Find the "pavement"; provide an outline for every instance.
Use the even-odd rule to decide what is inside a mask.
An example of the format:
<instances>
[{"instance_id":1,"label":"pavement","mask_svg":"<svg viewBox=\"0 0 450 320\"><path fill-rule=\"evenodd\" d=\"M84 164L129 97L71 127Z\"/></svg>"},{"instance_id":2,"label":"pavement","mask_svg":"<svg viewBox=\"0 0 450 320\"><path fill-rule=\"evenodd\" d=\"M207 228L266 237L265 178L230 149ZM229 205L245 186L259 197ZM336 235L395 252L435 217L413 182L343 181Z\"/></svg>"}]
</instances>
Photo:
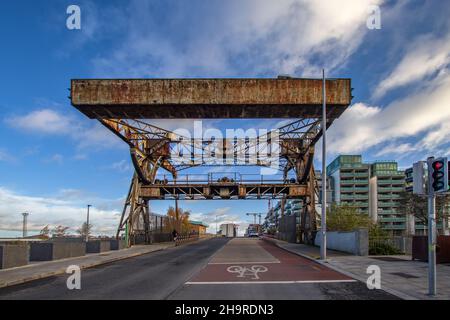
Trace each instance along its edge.
<instances>
[{"instance_id":1,"label":"pavement","mask_svg":"<svg viewBox=\"0 0 450 320\"><path fill-rule=\"evenodd\" d=\"M65 273L68 267L72 265L76 265L83 269L134 257L169 248L174 246L174 242L149 245L138 245L120 250L109 251L96 254L88 254L84 256L44 262L32 262L28 265L12 268L0 270L0 288L6 287L61 274Z\"/></svg>"},{"instance_id":2,"label":"pavement","mask_svg":"<svg viewBox=\"0 0 450 320\"><path fill-rule=\"evenodd\" d=\"M66 284L69 274L61 274L0 289L0 300L124 300L141 300L150 299L157 300L168 299L170 295L191 278L193 274L202 268L212 254L226 244L227 239L209 239L211 240L198 241L176 247L172 246L154 252L91 267L81 271L81 290L69 290Z\"/></svg>"},{"instance_id":3,"label":"pavement","mask_svg":"<svg viewBox=\"0 0 450 320\"><path fill-rule=\"evenodd\" d=\"M335 299L399 299L383 290L368 290L365 284L347 275L320 264L310 259L289 252L273 244L259 239L227 238L214 238L175 247L167 247L166 249L100 264L81 270L81 290L69 290L66 285L69 275L64 273L58 274L12 286L0 288L0 300L35 299L43 300L52 299L181 299L199 300L203 299L222 300L244 299L248 300ZM74 261L66 261L65 267Z\"/></svg>"},{"instance_id":4,"label":"pavement","mask_svg":"<svg viewBox=\"0 0 450 320\"><path fill-rule=\"evenodd\" d=\"M380 266L381 274L381 289L402 299L413 300L433 300L437 299L450 300L450 264L437 264L437 295L433 297L428 295L428 266L427 262L415 261L408 255L382 256L355 256L340 252L331 250L327 250L327 258L326 262L319 261L320 257L320 251L319 247L300 244L287 243L283 241L272 239L265 239L281 248L309 259L315 260L322 265L365 283L369 275L366 271L369 266L374 265Z\"/></svg>"}]
</instances>

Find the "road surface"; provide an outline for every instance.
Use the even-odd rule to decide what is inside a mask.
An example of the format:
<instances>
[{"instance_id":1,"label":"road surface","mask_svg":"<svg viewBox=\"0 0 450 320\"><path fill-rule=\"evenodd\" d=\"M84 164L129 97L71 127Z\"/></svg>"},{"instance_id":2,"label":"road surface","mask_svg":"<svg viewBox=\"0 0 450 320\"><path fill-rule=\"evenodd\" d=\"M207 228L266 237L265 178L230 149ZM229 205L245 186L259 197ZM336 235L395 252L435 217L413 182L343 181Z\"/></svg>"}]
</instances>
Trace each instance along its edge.
<instances>
[{"instance_id":1,"label":"road surface","mask_svg":"<svg viewBox=\"0 0 450 320\"><path fill-rule=\"evenodd\" d=\"M261 299L265 300L284 299L394 299L397 298L380 290L370 290L363 284L310 260L288 252L272 244L259 239L238 238L234 239L216 238L173 248L88 269L81 271L81 290L67 290L66 281L69 275L60 275L7 288L0 289L0 299Z\"/></svg>"}]
</instances>

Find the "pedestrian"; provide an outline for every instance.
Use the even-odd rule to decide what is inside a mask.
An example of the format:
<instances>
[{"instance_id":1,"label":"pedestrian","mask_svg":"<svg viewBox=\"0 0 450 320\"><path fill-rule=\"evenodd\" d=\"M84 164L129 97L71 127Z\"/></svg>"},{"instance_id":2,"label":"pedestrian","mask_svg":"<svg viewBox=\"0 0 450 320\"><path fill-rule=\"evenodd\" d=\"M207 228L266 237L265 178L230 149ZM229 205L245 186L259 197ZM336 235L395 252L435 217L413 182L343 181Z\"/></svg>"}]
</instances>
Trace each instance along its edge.
<instances>
[{"instance_id":1,"label":"pedestrian","mask_svg":"<svg viewBox=\"0 0 450 320\"><path fill-rule=\"evenodd\" d=\"M178 234L176 230L174 229L172 233L173 239L175 242L176 242Z\"/></svg>"}]
</instances>

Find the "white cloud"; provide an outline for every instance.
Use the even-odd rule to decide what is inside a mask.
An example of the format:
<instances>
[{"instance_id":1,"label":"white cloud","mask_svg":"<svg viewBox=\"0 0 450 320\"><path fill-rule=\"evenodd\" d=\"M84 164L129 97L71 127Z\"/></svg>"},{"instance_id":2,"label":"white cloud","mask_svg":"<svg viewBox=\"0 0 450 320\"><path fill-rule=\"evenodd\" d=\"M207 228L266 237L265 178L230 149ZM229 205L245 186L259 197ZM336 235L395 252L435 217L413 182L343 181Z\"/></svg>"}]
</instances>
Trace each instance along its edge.
<instances>
[{"instance_id":1,"label":"white cloud","mask_svg":"<svg viewBox=\"0 0 450 320\"><path fill-rule=\"evenodd\" d=\"M329 131L328 149L332 153L348 153L361 152L377 145L401 138L415 137L418 133L425 134L425 138L416 147L420 146L425 150L432 150L438 141L435 137L436 133L429 131L438 127L445 138L448 133L450 118L450 108L446 107L450 104L450 74L444 71L437 77L418 90L403 98L394 101L384 108L358 103L352 106L338 119L334 122Z\"/></svg>"},{"instance_id":2,"label":"white cloud","mask_svg":"<svg viewBox=\"0 0 450 320\"><path fill-rule=\"evenodd\" d=\"M417 149L416 147L409 143L392 143L387 145L380 150L376 153L376 156L395 155L396 155L397 159L401 158L402 156L406 156L408 153L416 151Z\"/></svg>"},{"instance_id":3,"label":"white cloud","mask_svg":"<svg viewBox=\"0 0 450 320\"><path fill-rule=\"evenodd\" d=\"M450 118L447 118L446 121L434 127L421 139L417 143L415 148L439 152L440 154L442 151L442 145L446 144L450 142Z\"/></svg>"},{"instance_id":4,"label":"white cloud","mask_svg":"<svg viewBox=\"0 0 450 320\"><path fill-rule=\"evenodd\" d=\"M64 156L60 154L53 154L50 158L46 159L45 158L45 162L50 163L55 163L59 165L62 165L64 160Z\"/></svg>"},{"instance_id":5,"label":"white cloud","mask_svg":"<svg viewBox=\"0 0 450 320\"><path fill-rule=\"evenodd\" d=\"M125 160L120 160L122 161L115 162L108 167L111 169L112 169L116 170L120 172L126 172L131 170L132 168L129 163L129 162Z\"/></svg>"},{"instance_id":6,"label":"white cloud","mask_svg":"<svg viewBox=\"0 0 450 320\"><path fill-rule=\"evenodd\" d=\"M157 28L159 20L151 3L140 1L133 1L128 8L128 22L123 25L125 35L117 48L93 60L96 75L105 76L169 76L221 76L234 75L244 68L251 74L274 73L294 73L302 75L317 76L324 65L330 72L345 65L347 59L361 43L368 30L366 26L369 5L382 4L381 0L308 1L302 0L282 0L278 1L264 0L209 2L196 2L196 5L186 2L171 3L168 7L170 23L165 24L165 28Z\"/></svg>"},{"instance_id":7,"label":"white cloud","mask_svg":"<svg viewBox=\"0 0 450 320\"><path fill-rule=\"evenodd\" d=\"M0 187L0 230L22 230L22 212L29 212L28 227L29 231L38 231L47 225L53 226L62 225L70 227L70 232L75 233L85 220L86 216L86 211L85 202L89 201L96 206L91 208L90 215L91 221L93 225L93 232L97 234L114 234L118 224L120 205L116 208L107 208L102 205L106 202L110 202L118 205L118 200L111 200L85 197L85 193L75 190L62 190L58 196L52 197L39 197L22 195L2 187ZM120 199L121 204L124 201Z\"/></svg>"},{"instance_id":8,"label":"white cloud","mask_svg":"<svg viewBox=\"0 0 450 320\"><path fill-rule=\"evenodd\" d=\"M10 125L23 130L38 132L52 134L66 134L71 132L71 130L77 130L73 126L73 122L70 118L55 111L50 109L39 109L31 112L23 116L17 116L7 119L7 121Z\"/></svg>"},{"instance_id":9,"label":"white cloud","mask_svg":"<svg viewBox=\"0 0 450 320\"><path fill-rule=\"evenodd\" d=\"M220 230L220 225L228 223L234 223L239 225L239 234L243 235L248 225L248 222L243 220L242 221L243 217L237 214L230 214L231 207L221 207L207 213L192 213L190 217L191 220L195 220L202 221L208 224L207 232L211 233L215 233L217 224L217 230Z\"/></svg>"},{"instance_id":10,"label":"white cloud","mask_svg":"<svg viewBox=\"0 0 450 320\"><path fill-rule=\"evenodd\" d=\"M99 123L93 120L88 124L78 120L74 117L56 111L52 109L45 108L36 110L24 115L11 117L5 120L12 127L32 133L38 133L46 135L67 136L76 141L78 149L85 150L89 149L94 150L97 148L107 148L120 146L127 147L124 143L111 132ZM60 162L61 157L53 159Z\"/></svg>"},{"instance_id":11,"label":"white cloud","mask_svg":"<svg viewBox=\"0 0 450 320\"><path fill-rule=\"evenodd\" d=\"M0 162L15 162L15 157L13 156L5 150L4 149L0 149Z\"/></svg>"},{"instance_id":12,"label":"white cloud","mask_svg":"<svg viewBox=\"0 0 450 320\"><path fill-rule=\"evenodd\" d=\"M409 46L407 52L391 73L382 80L375 90L374 97L380 97L390 90L419 81L443 68L450 63L450 33L446 36L441 38L433 37L429 35L419 37L412 42Z\"/></svg>"}]
</instances>

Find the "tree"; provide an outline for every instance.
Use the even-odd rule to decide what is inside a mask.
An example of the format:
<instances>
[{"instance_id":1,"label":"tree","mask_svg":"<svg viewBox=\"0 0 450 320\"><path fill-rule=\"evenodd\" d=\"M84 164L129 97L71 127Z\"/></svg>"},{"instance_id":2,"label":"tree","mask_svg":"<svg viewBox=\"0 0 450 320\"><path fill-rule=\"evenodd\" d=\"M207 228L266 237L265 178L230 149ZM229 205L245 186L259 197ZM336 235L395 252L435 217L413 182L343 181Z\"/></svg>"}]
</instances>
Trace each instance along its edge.
<instances>
[{"instance_id":1,"label":"tree","mask_svg":"<svg viewBox=\"0 0 450 320\"><path fill-rule=\"evenodd\" d=\"M81 227L77 229L77 233L83 238L86 238L86 235L89 236L91 235L92 227L93 227L92 224L89 224L89 225L85 222L84 222Z\"/></svg>"},{"instance_id":2,"label":"tree","mask_svg":"<svg viewBox=\"0 0 450 320\"><path fill-rule=\"evenodd\" d=\"M51 232L52 236L53 237L57 238L61 237L65 237L66 235L66 233L69 228L61 225L56 226L58 227L53 228Z\"/></svg>"},{"instance_id":3,"label":"tree","mask_svg":"<svg viewBox=\"0 0 450 320\"><path fill-rule=\"evenodd\" d=\"M406 216L412 214L415 218L416 222L424 225L428 225L428 204L427 197L418 195L411 192L405 191L401 193L399 203L399 212ZM450 195L446 194L436 195L436 203L435 207L436 211L436 221L442 221L449 218Z\"/></svg>"},{"instance_id":4,"label":"tree","mask_svg":"<svg viewBox=\"0 0 450 320\"><path fill-rule=\"evenodd\" d=\"M358 212L356 208L346 205L339 205L333 204L327 211L327 231L350 231L354 230L358 228L370 228L372 223L368 215Z\"/></svg>"},{"instance_id":5,"label":"tree","mask_svg":"<svg viewBox=\"0 0 450 320\"><path fill-rule=\"evenodd\" d=\"M176 230L180 233L187 233L190 231L189 228L189 219L190 213L189 211L185 211L181 208L178 208L178 215L175 211L175 207L174 209L172 206L168 208L167 214L168 220L166 228L166 231L169 232L173 231L174 228Z\"/></svg>"},{"instance_id":6,"label":"tree","mask_svg":"<svg viewBox=\"0 0 450 320\"><path fill-rule=\"evenodd\" d=\"M49 238L50 234L50 232L49 225L46 225L45 227L40 230L40 236L44 238Z\"/></svg>"}]
</instances>

